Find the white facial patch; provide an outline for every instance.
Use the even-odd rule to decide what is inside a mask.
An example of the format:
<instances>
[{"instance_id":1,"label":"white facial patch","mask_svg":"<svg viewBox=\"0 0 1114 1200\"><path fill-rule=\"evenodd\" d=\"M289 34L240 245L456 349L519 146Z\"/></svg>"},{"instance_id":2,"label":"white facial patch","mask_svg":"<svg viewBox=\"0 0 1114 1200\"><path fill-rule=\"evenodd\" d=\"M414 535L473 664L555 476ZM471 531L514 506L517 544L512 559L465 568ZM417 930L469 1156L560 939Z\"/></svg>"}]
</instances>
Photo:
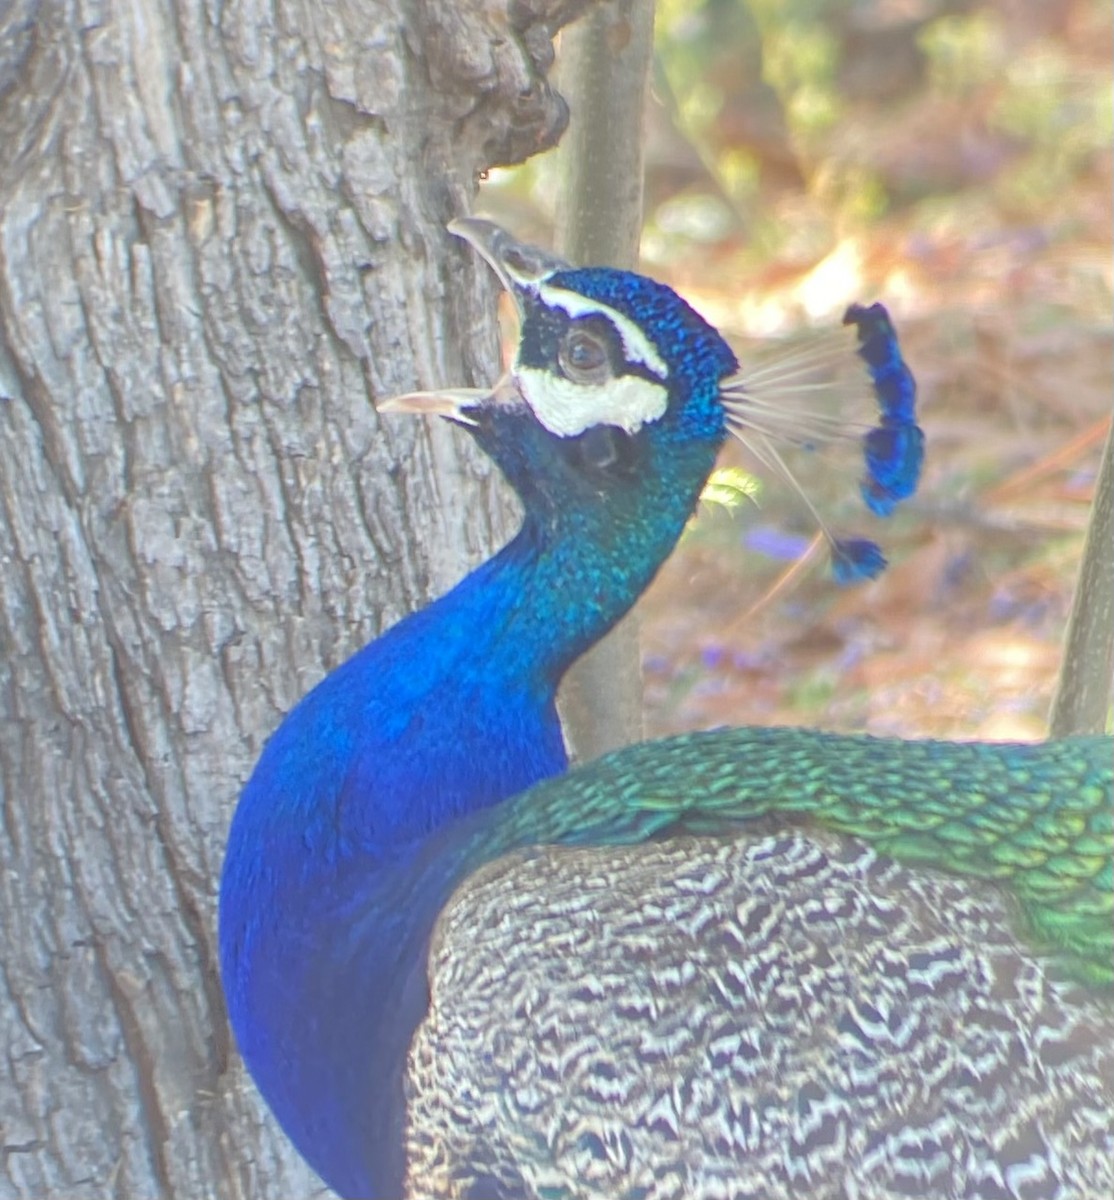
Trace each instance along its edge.
<instances>
[{"instance_id":1,"label":"white facial patch","mask_svg":"<svg viewBox=\"0 0 1114 1200\"><path fill-rule=\"evenodd\" d=\"M668 367L638 325L612 307L574 292L541 281L534 290L546 306L561 309L572 319L599 314L611 323L620 337L627 362L639 362L663 381L668 378Z\"/></svg>"},{"instance_id":2,"label":"white facial patch","mask_svg":"<svg viewBox=\"0 0 1114 1200\"><path fill-rule=\"evenodd\" d=\"M513 371L521 393L541 424L553 434L563 437L575 436L594 426L611 425L633 435L645 424L659 419L666 411L669 396L665 386L635 375L622 375L599 385L578 384L549 370L518 365ZM589 311L604 311L597 307Z\"/></svg>"}]
</instances>

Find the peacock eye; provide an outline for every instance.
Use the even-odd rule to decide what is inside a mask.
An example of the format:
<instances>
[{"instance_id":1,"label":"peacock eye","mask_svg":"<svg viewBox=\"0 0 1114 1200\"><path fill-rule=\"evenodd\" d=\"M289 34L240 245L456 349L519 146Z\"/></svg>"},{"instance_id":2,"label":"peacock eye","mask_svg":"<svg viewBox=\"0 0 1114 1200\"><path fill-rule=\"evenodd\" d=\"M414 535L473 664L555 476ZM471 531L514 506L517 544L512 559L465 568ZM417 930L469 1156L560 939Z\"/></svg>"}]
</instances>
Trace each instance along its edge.
<instances>
[{"instance_id":1,"label":"peacock eye","mask_svg":"<svg viewBox=\"0 0 1114 1200\"><path fill-rule=\"evenodd\" d=\"M584 328L572 325L561 342L558 353L559 366L566 377L575 383L596 384L604 382L610 377L610 364L606 345L595 335Z\"/></svg>"}]
</instances>

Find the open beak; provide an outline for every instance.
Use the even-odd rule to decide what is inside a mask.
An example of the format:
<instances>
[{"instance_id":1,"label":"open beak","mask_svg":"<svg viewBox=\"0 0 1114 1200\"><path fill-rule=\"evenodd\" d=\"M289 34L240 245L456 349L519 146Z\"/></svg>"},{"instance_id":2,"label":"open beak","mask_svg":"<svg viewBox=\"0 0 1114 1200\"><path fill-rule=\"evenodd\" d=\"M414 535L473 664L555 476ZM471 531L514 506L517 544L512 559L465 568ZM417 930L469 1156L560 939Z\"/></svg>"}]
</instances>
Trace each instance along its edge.
<instances>
[{"instance_id":1,"label":"open beak","mask_svg":"<svg viewBox=\"0 0 1114 1200\"><path fill-rule=\"evenodd\" d=\"M469 243L493 269L521 312L524 306L524 296L554 272L569 268L564 261L534 246L520 242L495 223L474 216L453 219L446 228ZM380 413L404 413L443 416L464 425L476 426L478 422L474 414L483 409L522 405L524 401L513 373L508 371L491 389L448 388L410 393L381 400L375 406Z\"/></svg>"},{"instance_id":2,"label":"open beak","mask_svg":"<svg viewBox=\"0 0 1114 1200\"><path fill-rule=\"evenodd\" d=\"M403 413L446 417L463 425L475 426L479 423L473 413L482 409L521 405L523 399L512 374L508 371L491 389L451 388L414 392L387 398L376 403L376 410L381 413Z\"/></svg>"}]
</instances>

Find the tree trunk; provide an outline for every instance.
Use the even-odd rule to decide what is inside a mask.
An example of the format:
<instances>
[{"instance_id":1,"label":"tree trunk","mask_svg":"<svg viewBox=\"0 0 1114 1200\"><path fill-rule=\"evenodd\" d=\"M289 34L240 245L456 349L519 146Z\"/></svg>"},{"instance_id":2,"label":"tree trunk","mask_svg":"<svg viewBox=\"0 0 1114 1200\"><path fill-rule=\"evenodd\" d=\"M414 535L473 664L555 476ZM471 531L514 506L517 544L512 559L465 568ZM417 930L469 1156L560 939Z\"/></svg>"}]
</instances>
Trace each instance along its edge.
<instances>
[{"instance_id":1,"label":"tree trunk","mask_svg":"<svg viewBox=\"0 0 1114 1200\"><path fill-rule=\"evenodd\" d=\"M610 0L597 6L563 38L559 83L571 109L570 132L560 148L562 175L558 208L557 251L575 265L602 264L630 270L637 269L642 222L644 161L644 115L653 44L654 0ZM642 738L644 713L637 608L575 664L561 687L560 709L570 750L577 761L586 761Z\"/></svg>"},{"instance_id":2,"label":"tree trunk","mask_svg":"<svg viewBox=\"0 0 1114 1200\"><path fill-rule=\"evenodd\" d=\"M507 515L489 466L447 427L376 419L371 398L416 387L492 379L497 354L490 279L442 229L468 203L477 171L551 145L563 126L565 108L545 84L550 35L583 1L381 3L17 0L0 8L0 748L2 939L0 1043L7 1067L0 1089L0 1197L300 1197L323 1190L272 1123L230 1046L214 954L215 894L225 832L238 791L270 730L310 685L390 622L444 588L507 532Z\"/></svg>"},{"instance_id":3,"label":"tree trunk","mask_svg":"<svg viewBox=\"0 0 1114 1200\"><path fill-rule=\"evenodd\" d=\"M1096 482L1082 559L1064 642L1064 653L1049 719L1051 737L1098 733L1107 730L1114 683L1114 506L1114 423L1108 428Z\"/></svg>"}]
</instances>

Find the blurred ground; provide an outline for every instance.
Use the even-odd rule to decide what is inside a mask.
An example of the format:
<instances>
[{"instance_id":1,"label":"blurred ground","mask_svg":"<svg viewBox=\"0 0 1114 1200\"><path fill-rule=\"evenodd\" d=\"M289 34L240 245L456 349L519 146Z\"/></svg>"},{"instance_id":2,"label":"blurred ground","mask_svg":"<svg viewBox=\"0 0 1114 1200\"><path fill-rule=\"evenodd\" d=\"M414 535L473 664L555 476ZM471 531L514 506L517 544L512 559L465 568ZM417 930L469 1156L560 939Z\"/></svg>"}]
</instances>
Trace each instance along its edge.
<instances>
[{"instance_id":1,"label":"blurred ground","mask_svg":"<svg viewBox=\"0 0 1114 1200\"><path fill-rule=\"evenodd\" d=\"M861 512L854 461L817 460L800 476L811 498L840 533L863 533L880 541L892 565L878 581L844 591L830 582L822 550L772 595L789 562L773 556L800 549L816 527L786 487L766 478L757 505L701 513L641 607L649 735L729 723L799 723L904 735L1029 738L1043 736L1103 436L1111 415L1112 331L1110 21L1106 5L1086 0L1041 3L751 3L682 4L659 0L659 75L650 120L644 269L673 285L732 339L745 363L749 345L811 325L834 327L849 300L885 300L916 378L929 455L919 496L889 522L875 522ZM489 188L487 204L525 235L543 236L553 181L544 162ZM731 460L762 476L762 469L734 450Z\"/></svg>"}]
</instances>

